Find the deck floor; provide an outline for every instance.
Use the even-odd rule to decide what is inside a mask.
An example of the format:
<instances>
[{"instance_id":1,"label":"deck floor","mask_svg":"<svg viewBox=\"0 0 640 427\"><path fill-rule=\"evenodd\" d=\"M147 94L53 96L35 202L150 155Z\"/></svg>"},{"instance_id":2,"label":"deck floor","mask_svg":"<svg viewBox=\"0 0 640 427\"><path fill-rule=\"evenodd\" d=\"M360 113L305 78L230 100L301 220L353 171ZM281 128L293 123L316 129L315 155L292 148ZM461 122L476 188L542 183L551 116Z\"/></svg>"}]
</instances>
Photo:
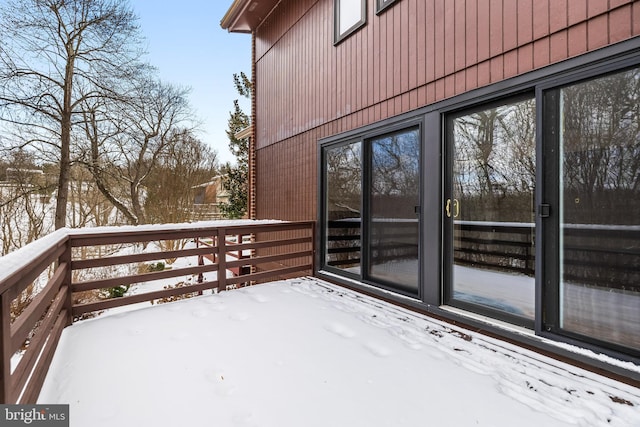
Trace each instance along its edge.
<instances>
[{"instance_id":1,"label":"deck floor","mask_svg":"<svg viewBox=\"0 0 640 427\"><path fill-rule=\"evenodd\" d=\"M272 426L283 427L316 426L546 426L640 426L640 390L496 340L451 326L363 295L311 278L301 278L250 287L101 317L77 323L65 329L38 403L70 403L71 426Z\"/></svg>"}]
</instances>

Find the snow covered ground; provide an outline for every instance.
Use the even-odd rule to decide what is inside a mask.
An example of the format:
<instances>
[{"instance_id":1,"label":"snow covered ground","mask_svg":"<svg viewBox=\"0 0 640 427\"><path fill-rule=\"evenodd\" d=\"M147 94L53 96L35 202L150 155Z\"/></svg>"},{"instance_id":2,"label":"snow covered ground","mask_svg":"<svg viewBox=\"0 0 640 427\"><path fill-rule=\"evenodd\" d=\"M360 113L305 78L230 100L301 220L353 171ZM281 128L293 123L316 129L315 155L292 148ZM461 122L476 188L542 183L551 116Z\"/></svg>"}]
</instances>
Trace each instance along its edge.
<instances>
[{"instance_id":1,"label":"snow covered ground","mask_svg":"<svg viewBox=\"0 0 640 427\"><path fill-rule=\"evenodd\" d=\"M65 329L38 402L71 404L71 426L272 426L283 427L316 426L536 426L640 426L640 390L467 330L451 329L450 325L312 278L301 278L250 287L81 321Z\"/></svg>"}]
</instances>

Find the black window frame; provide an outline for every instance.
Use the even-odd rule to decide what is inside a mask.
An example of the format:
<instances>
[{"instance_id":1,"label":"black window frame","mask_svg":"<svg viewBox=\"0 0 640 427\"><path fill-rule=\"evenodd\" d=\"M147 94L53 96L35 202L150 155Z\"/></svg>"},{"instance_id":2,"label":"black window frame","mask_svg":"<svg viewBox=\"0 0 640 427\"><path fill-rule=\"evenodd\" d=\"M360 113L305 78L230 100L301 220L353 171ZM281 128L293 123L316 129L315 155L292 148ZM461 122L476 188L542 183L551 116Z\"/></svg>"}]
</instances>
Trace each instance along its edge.
<instances>
[{"instance_id":1,"label":"black window frame","mask_svg":"<svg viewBox=\"0 0 640 427\"><path fill-rule=\"evenodd\" d=\"M326 222L327 200L328 189L327 188L327 170L326 153L328 150L345 146L356 143L360 143L361 147L360 165L363 176L364 174L363 168L364 162L364 152L363 141L359 138L347 138L331 144L324 145L319 147L320 170L320 183L321 189L318 200L319 214L320 219L318 221L319 233L317 233L320 239L318 247L320 248L317 256L316 265L329 272L352 279L359 280L362 274L363 243L362 228L362 220L363 202L361 193L361 208L360 267L360 274L355 273L329 265L326 258L328 251L328 230L324 225ZM361 175L361 192L364 177Z\"/></svg>"},{"instance_id":2,"label":"black window frame","mask_svg":"<svg viewBox=\"0 0 640 427\"><path fill-rule=\"evenodd\" d=\"M372 256L371 251L371 238L372 222L371 207L372 157L371 141L412 130L418 130L419 149L421 153L423 150L423 129L422 120L418 120L411 123L403 123L382 128L377 132L367 136L363 140L363 157L364 161L363 166L363 216L362 220L363 224L363 238L362 245L363 261L361 273L361 280L365 283L403 295L414 298L422 298L421 274L422 266L420 265L421 253L421 239L418 238L419 245L418 246L418 287L415 293L395 285L388 281L374 278L369 271ZM420 177L420 187L422 187L423 176L422 171L422 162L420 156L418 159L418 166ZM418 206L422 205L421 188L418 188L419 199ZM420 221L419 212L417 212L419 229L420 229Z\"/></svg>"},{"instance_id":3,"label":"black window frame","mask_svg":"<svg viewBox=\"0 0 640 427\"><path fill-rule=\"evenodd\" d=\"M422 265L419 266L418 283L418 289L416 293L403 290L390 283L379 280L374 280L368 275L369 259L370 196L369 189L371 174L370 167L371 151L369 142L378 138L416 128L419 132L420 150L419 167L422 171L424 154L424 134L423 115L400 120L390 119L377 124L371 125L352 133L348 133L341 137L333 138L327 142L321 141L318 147L319 153L319 173L320 191L318 197L319 252L316 258L316 264L320 270L373 286L379 289L416 299L422 298ZM326 162L326 152L332 148L350 144L356 142L361 142L361 157L362 179L361 186L362 190L361 201L361 252L360 274L355 274L329 265L326 260L328 232L324 226L326 222L327 167ZM424 174L420 172L420 188L424 179ZM419 251L423 251L420 243L424 240L420 235L419 240ZM419 193L419 204L422 205L422 194ZM418 212L420 222L422 212Z\"/></svg>"},{"instance_id":4,"label":"black window frame","mask_svg":"<svg viewBox=\"0 0 640 427\"><path fill-rule=\"evenodd\" d=\"M334 46L339 44L367 23L367 0L334 0L334 15L333 19L334 33ZM344 31L340 32L340 15L341 5L343 1L360 1L360 19Z\"/></svg>"},{"instance_id":5,"label":"black window frame","mask_svg":"<svg viewBox=\"0 0 640 427\"><path fill-rule=\"evenodd\" d=\"M640 57L632 57L627 59L613 60L585 70L577 70L565 73L560 79L541 85L536 89L543 104L537 112L543 131L542 140L538 141L538 148L540 156L538 167L539 183L541 201L538 206L541 227L536 238L540 245L540 257L545 266L540 272L540 286L536 287L540 294L541 306L540 317L536 316L537 325L536 330L539 335L557 340L588 347L596 351L606 350L619 358L624 359L630 355L634 358L640 359L640 350L581 334L561 327L561 305L560 284L562 280L560 256L560 236L562 232L560 212L561 196L560 184L561 180L560 155L561 116L560 106L562 89L585 82L592 81L631 69L640 67ZM541 214L542 205L550 207L548 213Z\"/></svg>"}]
</instances>

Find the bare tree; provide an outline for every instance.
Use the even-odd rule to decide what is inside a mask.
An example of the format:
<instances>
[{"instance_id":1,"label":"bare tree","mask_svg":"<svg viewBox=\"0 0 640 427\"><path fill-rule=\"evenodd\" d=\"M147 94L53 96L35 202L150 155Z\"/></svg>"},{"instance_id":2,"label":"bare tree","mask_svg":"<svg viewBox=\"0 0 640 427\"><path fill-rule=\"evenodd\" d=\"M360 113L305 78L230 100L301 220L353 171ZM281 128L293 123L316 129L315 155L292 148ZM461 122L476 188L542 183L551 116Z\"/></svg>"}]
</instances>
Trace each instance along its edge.
<instances>
[{"instance_id":1,"label":"bare tree","mask_svg":"<svg viewBox=\"0 0 640 427\"><path fill-rule=\"evenodd\" d=\"M59 165L55 222L56 229L65 226L72 158L73 133L77 124L82 121L81 106L85 101L101 97L119 96L116 92L122 82L140 74L142 65L138 61L141 55L139 33L134 13L125 0L15 0L0 4L0 118L11 128L18 146L36 145L41 152L50 154Z\"/></svg>"},{"instance_id":2,"label":"bare tree","mask_svg":"<svg viewBox=\"0 0 640 427\"><path fill-rule=\"evenodd\" d=\"M218 166L216 154L212 149L196 138L189 129L179 129L172 134L169 145L164 153L158 159L158 163L149 176L147 182L147 197L145 203L145 209L149 222L156 223L173 223L186 222L198 219L197 214L194 210L195 191L194 187L207 181L217 174Z\"/></svg>"},{"instance_id":3,"label":"bare tree","mask_svg":"<svg viewBox=\"0 0 640 427\"><path fill-rule=\"evenodd\" d=\"M84 104L84 137L90 142L90 149L85 152L82 162L92 174L98 188L111 203L124 215L131 224L142 224L147 222L144 204L147 192L145 187L147 179L162 157L167 154L173 143L177 129L190 123L192 118L187 98L189 90L150 79L144 79L131 89L127 100L91 100Z\"/></svg>"},{"instance_id":4,"label":"bare tree","mask_svg":"<svg viewBox=\"0 0 640 427\"><path fill-rule=\"evenodd\" d=\"M0 183L0 229L2 246L1 253L3 255L37 239L47 232L47 220L50 215L49 193L54 189L48 182L45 172L33 162L33 156L29 153L19 149L0 163L0 172L3 179Z\"/></svg>"}]
</instances>

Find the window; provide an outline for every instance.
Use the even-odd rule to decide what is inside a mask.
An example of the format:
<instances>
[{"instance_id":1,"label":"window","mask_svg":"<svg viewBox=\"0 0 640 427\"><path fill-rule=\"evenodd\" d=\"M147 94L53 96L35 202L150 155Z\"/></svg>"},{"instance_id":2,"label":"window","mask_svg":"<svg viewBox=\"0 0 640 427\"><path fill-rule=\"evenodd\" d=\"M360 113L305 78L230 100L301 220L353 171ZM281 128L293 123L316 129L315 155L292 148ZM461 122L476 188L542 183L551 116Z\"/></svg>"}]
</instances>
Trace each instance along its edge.
<instances>
[{"instance_id":1,"label":"window","mask_svg":"<svg viewBox=\"0 0 640 427\"><path fill-rule=\"evenodd\" d=\"M388 7L399 0L376 0L376 13L380 13Z\"/></svg>"},{"instance_id":2,"label":"window","mask_svg":"<svg viewBox=\"0 0 640 427\"><path fill-rule=\"evenodd\" d=\"M334 43L337 44L366 23L366 5L365 0L334 0Z\"/></svg>"},{"instance_id":3,"label":"window","mask_svg":"<svg viewBox=\"0 0 640 427\"><path fill-rule=\"evenodd\" d=\"M553 218L554 228L546 239L555 250L553 264L558 266L556 277L549 281L558 287L551 291L550 308L555 311L551 325L552 329L565 335L586 337L596 342L606 342L640 351L640 206L640 66L631 69L547 91L547 96L553 99L544 115L547 119L556 123L559 132L549 137L548 149L557 184L548 193L554 192L558 212Z\"/></svg>"}]
</instances>

